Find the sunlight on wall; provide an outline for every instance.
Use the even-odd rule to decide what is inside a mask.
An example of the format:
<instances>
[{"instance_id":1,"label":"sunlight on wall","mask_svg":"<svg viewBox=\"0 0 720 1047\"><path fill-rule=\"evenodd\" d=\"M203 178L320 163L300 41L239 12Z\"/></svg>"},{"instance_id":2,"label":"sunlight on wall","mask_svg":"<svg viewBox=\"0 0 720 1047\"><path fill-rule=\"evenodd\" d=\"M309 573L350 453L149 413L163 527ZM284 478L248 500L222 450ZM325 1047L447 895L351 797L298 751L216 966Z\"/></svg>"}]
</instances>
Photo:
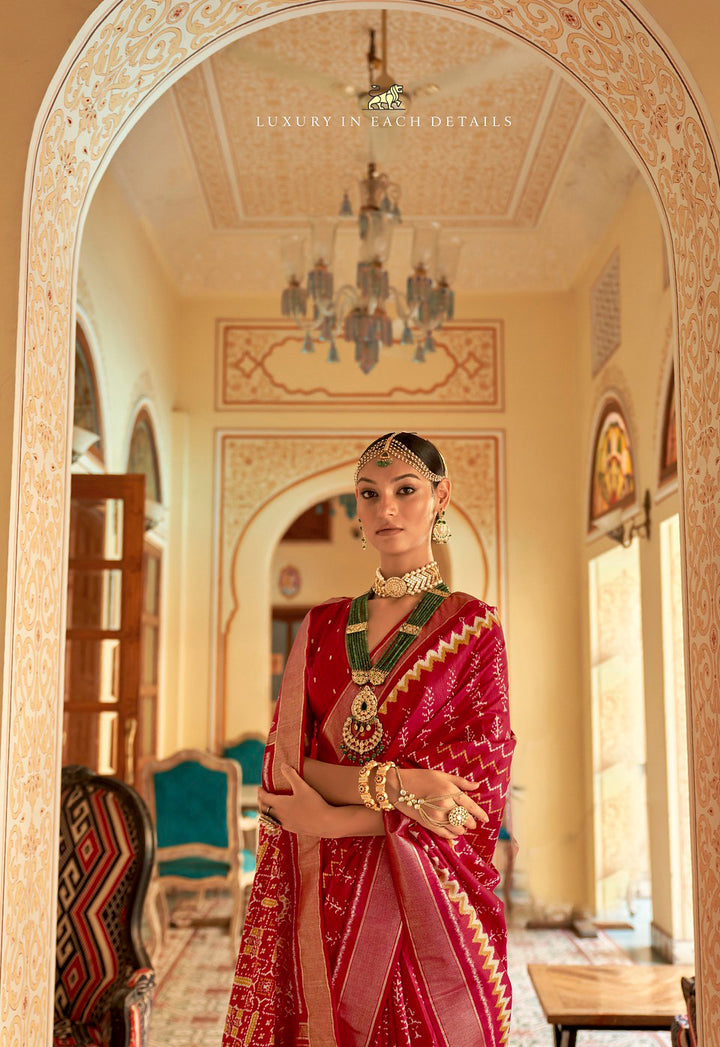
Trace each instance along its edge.
<instances>
[{"instance_id":1,"label":"sunlight on wall","mask_svg":"<svg viewBox=\"0 0 720 1047\"><path fill-rule=\"evenodd\" d=\"M592 560L589 566L591 632L591 673L595 854L595 893L597 912L603 915L616 914L625 901L631 910L633 897L649 895L649 853L646 796L644 688L640 608L640 574L637 541L628 548L617 547Z\"/></svg>"},{"instance_id":2,"label":"sunlight on wall","mask_svg":"<svg viewBox=\"0 0 720 1047\"><path fill-rule=\"evenodd\" d=\"M662 570L662 604L665 712L667 745L666 749L670 816L669 822L671 842L670 857L674 937L688 941L693 938L691 844L684 650L682 606L681 555L679 514L660 523Z\"/></svg>"}]
</instances>

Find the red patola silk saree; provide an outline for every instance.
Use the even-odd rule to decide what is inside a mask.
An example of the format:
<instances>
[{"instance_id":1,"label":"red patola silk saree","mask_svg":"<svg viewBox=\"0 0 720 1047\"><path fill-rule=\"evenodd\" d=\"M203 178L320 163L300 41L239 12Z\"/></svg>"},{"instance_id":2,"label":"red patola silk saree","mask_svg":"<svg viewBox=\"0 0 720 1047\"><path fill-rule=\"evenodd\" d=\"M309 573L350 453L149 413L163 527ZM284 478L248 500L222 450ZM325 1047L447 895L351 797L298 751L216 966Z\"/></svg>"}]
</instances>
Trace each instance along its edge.
<instances>
[{"instance_id":1,"label":"red patola silk saree","mask_svg":"<svg viewBox=\"0 0 720 1047\"><path fill-rule=\"evenodd\" d=\"M506 655L502 631L495 610L473 597L454 592L440 606L377 691L387 747L382 757L404 767L432 768L471 778L480 788L473 796L489 815L490 822L450 842L395 810L385 814L385 836L320 839L261 824L256 876L244 926L222 1047L500 1047L507 1042L512 993L506 969L506 933L502 902L493 892L499 878L492 859L505 803L514 738L509 724ZM262 785L271 792L290 792L280 769L285 762L302 772L304 755L344 765L340 749L342 728L358 686L352 682L344 646L350 601L343 599L315 607L307 616L290 655L266 752ZM372 652L375 660L391 640L395 630Z\"/></svg>"}]
</instances>

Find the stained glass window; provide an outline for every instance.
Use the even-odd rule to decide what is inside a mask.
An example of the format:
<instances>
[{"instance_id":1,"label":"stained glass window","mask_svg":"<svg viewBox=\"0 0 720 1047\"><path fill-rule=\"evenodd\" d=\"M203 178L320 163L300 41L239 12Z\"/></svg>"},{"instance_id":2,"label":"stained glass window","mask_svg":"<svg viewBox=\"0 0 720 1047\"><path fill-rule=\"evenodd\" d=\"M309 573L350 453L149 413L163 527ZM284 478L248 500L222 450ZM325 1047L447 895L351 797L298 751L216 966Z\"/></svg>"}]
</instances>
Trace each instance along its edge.
<instances>
[{"instance_id":1,"label":"stained glass window","mask_svg":"<svg viewBox=\"0 0 720 1047\"><path fill-rule=\"evenodd\" d=\"M635 497L635 475L632 446L628 428L620 405L615 401L610 401L604 409L598 428L594 451L590 506L590 521L591 525L606 513L632 503Z\"/></svg>"},{"instance_id":2,"label":"stained glass window","mask_svg":"<svg viewBox=\"0 0 720 1047\"><path fill-rule=\"evenodd\" d=\"M144 474L146 478L146 498L155 502L162 503L161 486L156 445L152 424L147 411L141 409L136 420L131 439L127 472L134 474Z\"/></svg>"},{"instance_id":3,"label":"stained glass window","mask_svg":"<svg viewBox=\"0 0 720 1047\"><path fill-rule=\"evenodd\" d=\"M660 474L660 484L665 483L675 478L678 470L677 457L677 441L674 369L670 379L666 400L663 423Z\"/></svg>"},{"instance_id":4,"label":"stained glass window","mask_svg":"<svg viewBox=\"0 0 720 1047\"><path fill-rule=\"evenodd\" d=\"M92 446L88 452L103 461L104 457L102 437L103 432L98 393L94 370L87 340L81 327L77 325L76 329L73 425L98 435L102 438Z\"/></svg>"}]
</instances>

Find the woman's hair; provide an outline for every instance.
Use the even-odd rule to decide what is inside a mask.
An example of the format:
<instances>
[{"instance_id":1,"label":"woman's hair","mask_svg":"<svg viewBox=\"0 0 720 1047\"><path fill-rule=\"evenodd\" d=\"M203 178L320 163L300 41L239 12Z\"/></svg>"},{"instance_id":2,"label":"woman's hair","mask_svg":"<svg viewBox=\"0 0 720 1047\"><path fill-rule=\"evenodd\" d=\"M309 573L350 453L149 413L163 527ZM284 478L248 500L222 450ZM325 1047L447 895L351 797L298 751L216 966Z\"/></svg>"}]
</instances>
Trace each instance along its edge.
<instances>
[{"instance_id":1,"label":"woman's hair","mask_svg":"<svg viewBox=\"0 0 720 1047\"><path fill-rule=\"evenodd\" d=\"M371 442L363 453L364 454L377 445L381 447L389 437L393 435L393 440L401 444L424 463L431 472L442 477L446 475L445 463L440 453L433 443L415 433L404 432L387 433Z\"/></svg>"}]
</instances>

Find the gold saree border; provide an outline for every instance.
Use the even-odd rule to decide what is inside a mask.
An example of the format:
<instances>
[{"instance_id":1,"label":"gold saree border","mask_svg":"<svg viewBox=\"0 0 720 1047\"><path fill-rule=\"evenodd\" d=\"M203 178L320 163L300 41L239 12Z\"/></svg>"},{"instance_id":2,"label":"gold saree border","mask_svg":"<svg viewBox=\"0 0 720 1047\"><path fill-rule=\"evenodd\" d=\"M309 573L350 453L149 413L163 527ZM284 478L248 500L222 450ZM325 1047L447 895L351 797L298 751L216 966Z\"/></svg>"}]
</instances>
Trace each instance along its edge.
<instances>
[{"instance_id":1,"label":"gold saree border","mask_svg":"<svg viewBox=\"0 0 720 1047\"><path fill-rule=\"evenodd\" d=\"M456 906L461 916L467 919L469 928L473 933L473 942L477 947L479 956L482 961L482 968L492 986L492 1003L495 1009L500 1031L499 1047L505 1047L509 1036L511 1015L511 997L506 990L506 985L501 975L499 959L484 928L482 921L466 893L457 881L444 869L439 869L438 874L439 882L451 903Z\"/></svg>"},{"instance_id":2,"label":"gold saree border","mask_svg":"<svg viewBox=\"0 0 720 1047\"><path fill-rule=\"evenodd\" d=\"M306 702L305 697L305 672L310 612L303 621L287 660L278 701L273 753L269 773L273 792L290 792L289 784L281 770L282 764L287 764L302 773L304 727Z\"/></svg>"},{"instance_id":3,"label":"gold saree border","mask_svg":"<svg viewBox=\"0 0 720 1047\"><path fill-rule=\"evenodd\" d=\"M298 835L298 866L300 874L297 919L297 936L300 955L302 984L308 1018L308 1036L310 1047L342 1047L336 1037L334 1017L335 1012L322 933L322 917L320 891L320 838Z\"/></svg>"},{"instance_id":4,"label":"gold saree border","mask_svg":"<svg viewBox=\"0 0 720 1047\"><path fill-rule=\"evenodd\" d=\"M312 1047L340 1047L336 1037L333 1002L323 935L320 890L320 838L297 835L298 898L297 925L297 941L300 957L300 979L307 1017L307 1037ZM311 611L306 615L292 648L286 664L279 700L274 747L270 776L274 792L289 792L289 785L280 768L285 762L302 774L306 712L305 674ZM319 606L341 602L336 599Z\"/></svg>"},{"instance_id":5,"label":"gold saree border","mask_svg":"<svg viewBox=\"0 0 720 1047\"><path fill-rule=\"evenodd\" d=\"M348 965L348 970L338 996L338 1013L358 1037L357 1044L369 1047L379 1012L383 1003L399 946L402 927L402 919L385 840L376 864L360 931L354 943ZM388 959L383 965L383 956Z\"/></svg>"},{"instance_id":6,"label":"gold saree border","mask_svg":"<svg viewBox=\"0 0 720 1047\"><path fill-rule=\"evenodd\" d=\"M405 890L417 900L424 895L425 904L409 906L405 915L405 929L411 941L417 962L427 990L427 1000L434 1013L444 1039L444 1047L461 1041L471 1047L484 1047L487 1043L481 1019L470 993L460 987L466 983L460 960L451 944L447 926L439 910L432 888L422 864L417 844L396 836L395 843L398 868L402 869ZM446 971L457 968L460 978L459 987L453 990L439 988L447 978Z\"/></svg>"}]
</instances>

